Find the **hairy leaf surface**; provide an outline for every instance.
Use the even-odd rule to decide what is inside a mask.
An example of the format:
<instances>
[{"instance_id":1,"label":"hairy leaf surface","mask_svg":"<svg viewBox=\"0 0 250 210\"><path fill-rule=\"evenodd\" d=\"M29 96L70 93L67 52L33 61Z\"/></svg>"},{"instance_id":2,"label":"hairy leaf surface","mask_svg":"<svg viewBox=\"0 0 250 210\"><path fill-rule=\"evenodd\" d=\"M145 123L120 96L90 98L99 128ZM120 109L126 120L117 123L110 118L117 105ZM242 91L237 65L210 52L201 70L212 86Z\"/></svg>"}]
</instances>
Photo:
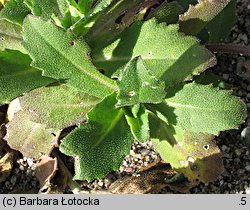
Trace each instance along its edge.
<instances>
[{"instance_id":1,"label":"hairy leaf surface","mask_svg":"<svg viewBox=\"0 0 250 210\"><path fill-rule=\"evenodd\" d=\"M31 56L33 60L32 65L42 70L44 76L48 76L57 79L64 79L71 85L82 91L94 96L102 98L113 92L116 89L114 81L98 72L94 65L92 64L89 53L90 53L90 49L84 41L83 39L77 38L70 32L67 32L60 28L49 22L46 22L34 16L29 16L25 19L23 28L24 38L24 45Z\"/></svg>"},{"instance_id":2,"label":"hairy leaf surface","mask_svg":"<svg viewBox=\"0 0 250 210\"><path fill-rule=\"evenodd\" d=\"M217 135L222 131L237 128L245 120L246 116L246 107L244 103L239 99L232 95L230 91L224 90L219 90L219 88L213 88L211 84L206 86L193 83L184 85L182 88L177 88L168 93L164 102L158 105L150 105L149 109L155 113L163 120L170 124L176 125L186 130L192 131L198 133L202 132Z\"/></svg>"},{"instance_id":3,"label":"hairy leaf surface","mask_svg":"<svg viewBox=\"0 0 250 210\"><path fill-rule=\"evenodd\" d=\"M52 14L53 14L61 18L63 18L68 8L68 5L67 0L28 0L24 0L24 1L28 6L31 10L32 12L35 16L39 16L45 19L47 19L51 18Z\"/></svg>"},{"instance_id":4,"label":"hairy leaf surface","mask_svg":"<svg viewBox=\"0 0 250 210\"><path fill-rule=\"evenodd\" d=\"M217 29L220 32L221 30L220 26L221 24L224 29L228 29L228 26L232 26L231 23L231 13L227 13L227 15L222 15L224 16L221 20L221 17L217 17L220 18L216 20L216 18L226 7L229 4L230 0L199 0L198 2L195 6L191 5L188 10L187 12L180 16L180 28L184 33L195 36L199 34L203 29L207 29L210 33L213 32L212 37L217 35L218 35ZM214 26L216 22L220 24L213 28L212 28L211 24L210 27L206 28L206 26L210 23ZM224 32L226 35L229 31ZM228 18L228 16L230 18L230 22ZM208 29L212 29L210 32ZM235 17L235 14L232 15ZM214 23L211 23L213 21ZM215 27L216 31L215 33Z\"/></svg>"},{"instance_id":5,"label":"hairy leaf surface","mask_svg":"<svg viewBox=\"0 0 250 210\"><path fill-rule=\"evenodd\" d=\"M148 112L143 105L139 106L139 109L136 114L133 111L138 108L136 104L134 107L130 108L131 107L126 107L125 110L125 116L128 123L130 127L132 133L135 139L140 142L144 142L148 140L149 140L150 136L149 135L149 125ZM134 108L135 107L137 108Z\"/></svg>"},{"instance_id":6,"label":"hairy leaf surface","mask_svg":"<svg viewBox=\"0 0 250 210\"><path fill-rule=\"evenodd\" d=\"M79 10L83 12L84 16L77 22L71 27L73 32L78 36L85 35L88 31L92 29L93 26L98 29L98 31L101 31L101 36L99 33L99 37L105 38L100 41L106 41L105 39L108 38L105 34L106 33L103 29L103 24L96 27L94 26L96 25L96 21L100 20L104 22L101 22L106 24L106 18L103 18L103 15L107 12L104 12L106 8L107 7L111 4L113 0L102 0L92 1L85 0L81 1L78 1L78 4ZM116 17L116 15L114 11L112 9L112 13L111 17ZM92 38L97 41L95 36L91 35ZM99 44L103 44L104 43L98 42ZM126 2L126 4L130 3L131 2ZM117 4L119 5L121 2ZM126 8L124 8L125 12ZM109 17L108 20L110 21ZM98 27L101 26L101 28Z\"/></svg>"},{"instance_id":7,"label":"hairy leaf surface","mask_svg":"<svg viewBox=\"0 0 250 210\"><path fill-rule=\"evenodd\" d=\"M120 164L123 158L128 154L133 141L133 137L127 124L122 109L116 109L115 106L116 102L115 95L114 93L106 98L100 103L95 106L88 114L88 122L85 124L81 124L80 127L75 130L66 137L62 142L60 146L60 151L67 155L74 156L75 158L75 174L74 179L81 180L92 180L96 178L99 179L103 178L108 172L119 169Z\"/></svg>"},{"instance_id":8,"label":"hairy leaf surface","mask_svg":"<svg viewBox=\"0 0 250 210\"><path fill-rule=\"evenodd\" d=\"M98 0L97 2L91 11L91 15L93 16L94 15L101 11L111 4L114 0Z\"/></svg>"},{"instance_id":9,"label":"hairy leaf surface","mask_svg":"<svg viewBox=\"0 0 250 210\"><path fill-rule=\"evenodd\" d=\"M58 129L47 129L46 126L38 123L34 123L30 118L29 114L22 111L19 111L11 122L8 123L7 128L7 134L5 138L8 143L12 148L21 152L25 157L29 157L36 158L40 157L41 153L49 155L50 153L57 143L60 132Z\"/></svg>"},{"instance_id":10,"label":"hairy leaf surface","mask_svg":"<svg viewBox=\"0 0 250 210\"><path fill-rule=\"evenodd\" d=\"M219 148L213 140L214 136L209 134L201 133L195 133L187 131L185 133L181 130L174 127L169 126L162 121L156 118L151 116L150 121L151 138L155 148L160 154L162 159L166 162L171 164L172 167L179 172L183 173L191 182L199 183L200 180L205 183L213 181L223 172L223 166L222 155Z\"/></svg>"},{"instance_id":11,"label":"hairy leaf surface","mask_svg":"<svg viewBox=\"0 0 250 210\"><path fill-rule=\"evenodd\" d=\"M5 6L0 12L0 19L6 19L12 22L13 23L17 24L22 25L24 19L30 12L29 8L23 3L23 0L9 0L5 5Z\"/></svg>"},{"instance_id":12,"label":"hairy leaf surface","mask_svg":"<svg viewBox=\"0 0 250 210\"><path fill-rule=\"evenodd\" d=\"M209 42L220 42L229 35L230 32L237 19L236 12L236 0L231 0L225 8L212 20L206 25L206 28L209 33Z\"/></svg>"},{"instance_id":13,"label":"hairy leaf surface","mask_svg":"<svg viewBox=\"0 0 250 210\"><path fill-rule=\"evenodd\" d=\"M166 94L165 91L165 86L164 82L161 82L153 76L150 73L145 66L141 58L140 57L136 57L129 62L121 72L119 80L117 81L119 92L117 98L118 100L117 107L134 105L140 103L161 103L164 98Z\"/></svg>"},{"instance_id":14,"label":"hairy leaf surface","mask_svg":"<svg viewBox=\"0 0 250 210\"><path fill-rule=\"evenodd\" d=\"M32 121L43 124L50 128L57 128L62 129L76 124L82 122L86 119L86 114L94 105L100 101L98 98L91 96L79 91L71 86L63 84L54 86L43 87L32 91L27 94L19 99L22 109L28 111L32 117Z\"/></svg>"},{"instance_id":15,"label":"hairy leaf surface","mask_svg":"<svg viewBox=\"0 0 250 210\"><path fill-rule=\"evenodd\" d=\"M39 16L43 19L46 20L53 19L53 22L57 25L63 28L67 29L76 21L80 19L79 14L80 12L74 7L69 4L75 2L75 6L76 5L75 1L63 0L42 0L44 1L36 0L24 0L24 1L30 9L32 14L35 16Z\"/></svg>"},{"instance_id":16,"label":"hairy leaf surface","mask_svg":"<svg viewBox=\"0 0 250 210\"><path fill-rule=\"evenodd\" d=\"M93 60L97 67L105 70L106 74L111 74L120 67L121 67L134 57L141 56L146 66L150 71L152 75L154 75L159 79L164 80L167 86L181 82L193 74L196 74L206 69L215 63L215 58L210 52L200 45L197 39L193 37L185 36L178 32L178 25L170 25L168 26L164 23L159 24L153 19L152 19L143 23L139 22L136 23L122 33L119 39L101 52L100 51L93 53Z\"/></svg>"},{"instance_id":17,"label":"hairy leaf surface","mask_svg":"<svg viewBox=\"0 0 250 210\"><path fill-rule=\"evenodd\" d=\"M179 19L179 15L183 13L183 9L176 1L172 2L170 2L164 1L160 6L155 9L152 9L149 14L147 18L147 20L152 18L156 18L159 23L164 22L168 24L173 24L177 23Z\"/></svg>"},{"instance_id":18,"label":"hairy leaf surface","mask_svg":"<svg viewBox=\"0 0 250 210\"><path fill-rule=\"evenodd\" d=\"M125 1L127 0L117 1L117 0L106 9L102 12L98 13L98 18L95 18L94 24L89 30L86 36L87 43L91 46L91 48L95 50L99 50L109 45L116 37L119 34L126 28L130 26L136 19L137 14L138 16L138 11L142 10L146 6L152 5L153 1L138 0L134 1ZM96 15L93 16L96 17Z\"/></svg>"},{"instance_id":19,"label":"hairy leaf surface","mask_svg":"<svg viewBox=\"0 0 250 210\"><path fill-rule=\"evenodd\" d=\"M7 49L18 50L22 52L22 53L26 53L26 51L22 45L22 37L21 32L22 28L19 25L12 23L9 21L5 19L0 19L0 51Z\"/></svg>"},{"instance_id":20,"label":"hairy leaf surface","mask_svg":"<svg viewBox=\"0 0 250 210\"><path fill-rule=\"evenodd\" d=\"M30 66L31 60L28 56L17 51L6 50L0 52L0 104L5 104L29 91L39 87L47 85L54 82L54 80L50 78L44 77L41 75L41 71Z\"/></svg>"}]
</instances>

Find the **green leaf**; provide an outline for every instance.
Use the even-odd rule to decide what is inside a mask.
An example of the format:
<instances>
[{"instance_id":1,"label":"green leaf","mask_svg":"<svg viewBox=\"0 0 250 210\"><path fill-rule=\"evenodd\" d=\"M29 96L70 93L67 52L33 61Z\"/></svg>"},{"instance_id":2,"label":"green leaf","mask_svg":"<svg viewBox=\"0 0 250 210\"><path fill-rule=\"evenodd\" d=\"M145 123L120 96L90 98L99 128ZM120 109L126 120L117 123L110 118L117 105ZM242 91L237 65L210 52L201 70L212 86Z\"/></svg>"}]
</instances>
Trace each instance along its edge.
<instances>
[{"instance_id":1,"label":"green leaf","mask_svg":"<svg viewBox=\"0 0 250 210\"><path fill-rule=\"evenodd\" d=\"M68 29L72 24L80 19L79 13L80 13L75 7L71 6L69 1L67 0L42 0L44 1L36 0L24 0L24 1L30 9L31 10L33 15L43 17L41 18L47 20L52 19L56 23L55 24L66 29Z\"/></svg>"},{"instance_id":2,"label":"green leaf","mask_svg":"<svg viewBox=\"0 0 250 210\"><path fill-rule=\"evenodd\" d=\"M106 23L106 20L113 23L111 18L105 18L105 14L110 12L105 11L106 7L107 7L111 4L113 0L101 0L97 1L81 0L83 1L78 1L78 5L79 10L83 12L84 16L77 22L71 27L72 31L78 36L85 36L88 31L90 30L95 31L97 27L99 31L101 30L102 35L98 34L97 37L103 37L105 38L101 41L105 40L106 36L105 37L106 30L103 30L104 28L106 29L106 27L103 28L103 23L107 24ZM87 38L92 40L92 41L96 40L97 41L96 37L92 34ZM109 10L110 11L112 10L112 14L111 16L112 18L116 17L115 11L112 9ZM103 22L99 25L98 22ZM101 42L99 42L99 44L104 44ZM121 2L116 3L119 5ZM123 8L124 10L125 12L126 8ZM90 42L89 40L88 45ZM128 4L128 2L125 3ZM102 13L100 12L103 11ZM109 32L111 31L110 29ZM92 45L91 48L93 47Z\"/></svg>"},{"instance_id":3,"label":"green leaf","mask_svg":"<svg viewBox=\"0 0 250 210\"><path fill-rule=\"evenodd\" d=\"M29 16L25 19L23 28L24 44L25 47L29 53L33 60L33 66L42 70L44 75L56 79L63 79L67 81L67 83L77 88L81 91L100 98L104 97L116 90L115 82L100 73L97 70L90 60L90 49L82 38L77 38L70 32L62 29L49 22L46 22L34 16Z\"/></svg>"},{"instance_id":4,"label":"green leaf","mask_svg":"<svg viewBox=\"0 0 250 210\"><path fill-rule=\"evenodd\" d=\"M73 31L75 35L79 37L80 36L85 36L88 31L92 28L98 16L99 15L95 15L87 18L85 17L82 18L74 24L71 26L71 30Z\"/></svg>"},{"instance_id":5,"label":"green leaf","mask_svg":"<svg viewBox=\"0 0 250 210\"><path fill-rule=\"evenodd\" d=\"M220 42L229 35L230 32L237 19L236 12L236 0L231 0L225 8L212 20L206 26L206 28L209 34L209 42Z\"/></svg>"},{"instance_id":6,"label":"green leaf","mask_svg":"<svg viewBox=\"0 0 250 210\"><path fill-rule=\"evenodd\" d=\"M88 123L82 124L65 138L63 140L60 146L60 151L67 155L74 156L75 158L75 174L74 179L81 180L92 180L96 178L99 179L103 178L106 174L112 170L118 170L122 160L129 152L133 141L133 137L127 124L122 109L116 109L115 106L116 102L115 95L114 93L106 98L100 103L95 106L88 114Z\"/></svg>"},{"instance_id":7,"label":"green leaf","mask_svg":"<svg viewBox=\"0 0 250 210\"><path fill-rule=\"evenodd\" d=\"M91 15L92 16L100 12L101 11L102 11L107 7L113 2L115 1L113 0L98 0L94 7L93 8L90 13Z\"/></svg>"},{"instance_id":8,"label":"green leaf","mask_svg":"<svg viewBox=\"0 0 250 210\"><path fill-rule=\"evenodd\" d=\"M152 9L147 18L147 20L148 20L152 18L156 18L159 23L165 22L167 24L175 24L177 23L179 19L179 15L183 13L183 9L178 2L170 2L164 1L160 6L155 9Z\"/></svg>"},{"instance_id":9,"label":"green leaf","mask_svg":"<svg viewBox=\"0 0 250 210\"><path fill-rule=\"evenodd\" d=\"M143 23L139 22L136 23L122 33L119 39L111 45L104 49L103 51L93 52L93 61L98 68L103 69L107 75L112 75L113 72L124 65L134 57L141 56L145 65L149 70L151 74L156 76L157 78L165 81L166 86L168 86L179 83L188 78L191 74L196 74L215 64L215 56L202 46L200 46L198 40L193 37L185 36L181 33L178 32L178 25L167 25L163 23L159 24L153 19L152 19Z\"/></svg>"},{"instance_id":10,"label":"green leaf","mask_svg":"<svg viewBox=\"0 0 250 210\"><path fill-rule=\"evenodd\" d=\"M93 16L102 11L107 7L114 1L112 0L95 0L97 1L91 0L78 0L78 7L81 12L86 16L84 17ZM92 6L93 4L93 8Z\"/></svg>"},{"instance_id":11,"label":"green leaf","mask_svg":"<svg viewBox=\"0 0 250 210\"><path fill-rule=\"evenodd\" d=\"M30 12L29 8L23 3L23 0L8 0L3 9L1 10L0 15L0 19L6 19L16 24L22 25L24 19Z\"/></svg>"},{"instance_id":12,"label":"green leaf","mask_svg":"<svg viewBox=\"0 0 250 210\"><path fill-rule=\"evenodd\" d=\"M143 3L152 4L152 1L145 2L145 0L126 1L125 0L121 1L116 1L107 8L101 12L91 17L91 21L86 21L88 22L82 25L85 27L91 27L86 35L85 35L87 43L89 44L91 48L97 51L105 47L111 43L116 37L119 34L126 28L132 24L135 20L136 15L138 15L138 11L140 10ZM78 30L82 29L80 26Z\"/></svg>"},{"instance_id":13,"label":"green leaf","mask_svg":"<svg viewBox=\"0 0 250 210\"><path fill-rule=\"evenodd\" d=\"M218 88L214 88L210 85L206 86L193 83L184 85L180 90L180 87L174 89L168 93L164 102L158 105L150 105L149 109L156 114L159 118L163 120L169 124L172 124L182 128L182 129L192 131L198 133L208 133L216 135L221 131L237 128L244 121L246 117L246 107L244 103L239 99L232 95L230 91L222 90Z\"/></svg>"},{"instance_id":14,"label":"green leaf","mask_svg":"<svg viewBox=\"0 0 250 210\"><path fill-rule=\"evenodd\" d=\"M22 109L29 112L32 117L32 121L46 125L49 128L55 128L62 129L76 124L82 122L86 119L86 115L95 104L99 102L99 99L81 92L74 88L67 85L63 84L61 85L43 87L32 91L20 98L19 98Z\"/></svg>"},{"instance_id":15,"label":"green leaf","mask_svg":"<svg viewBox=\"0 0 250 210\"><path fill-rule=\"evenodd\" d=\"M49 78L44 77L41 75L41 71L30 66L31 59L27 56L17 51L6 50L0 52L0 104L5 104L29 91L39 87L47 85L54 82L54 80Z\"/></svg>"},{"instance_id":16,"label":"green leaf","mask_svg":"<svg viewBox=\"0 0 250 210\"><path fill-rule=\"evenodd\" d=\"M212 141L214 137L213 135L202 133L195 133L187 131L185 132L180 130L175 127L172 127L168 125L151 114L150 123L151 139L153 143L156 150L160 153L161 157L165 162L170 163L173 168L177 171L184 174L191 182L197 182L201 181L205 183L213 181L223 172L223 165L222 156L218 147L214 141Z\"/></svg>"},{"instance_id":17,"label":"green leaf","mask_svg":"<svg viewBox=\"0 0 250 210\"><path fill-rule=\"evenodd\" d=\"M134 105L140 103L161 103L164 98L166 94L164 88L165 90L165 83L159 81L153 76L149 72L145 66L141 58L140 57L136 57L130 61L121 72L121 76L117 82L119 88L119 92L117 98L118 102L116 106L118 107Z\"/></svg>"},{"instance_id":18,"label":"green leaf","mask_svg":"<svg viewBox=\"0 0 250 210\"><path fill-rule=\"evenodd\" d=\"M132 107L125 107L125 116L128 123L130 127L131 131L133 135L136 140L143 143L144 142L148 140L149 140L150 136L149 135L149 126L148 113L144 106L139 106L139 109L135 116L133 112L133 108L136 107L137 110L138 106L136 105Z\"/></svg>"},{"instance_id":19,"label":"green leaf","mask_svg":"<svg viewBox=\"0 0 250 210\"><path fill-rule=\"evenodd\" d=\"M131 108L130 106L133 117L137 118L138 116L139 110L140 112L141 104L135 104L137 105L133 105Z\"/></svg>"},{"instance_id":20,"label":"green leaf","mask_svg":"<svg viewBox=\"0 0 250 210\"><path fill-rule=\"evenodd\" d=\"M78 6L81 12L86 16L87 16L90 10L93 3L93 0L78 0Z\"/></svg>"},{"instance_id":21,"label":"green leaf","mask_svg":"<svg viewBox=\"0 0 250 210\"><path fill-rule=\"evenodd\" d=\"M65 16L61 21L63 27L67 29L71 27L73 25L79 21L84 17L82 13L75 7L69 4L68 6L68 10L66 10Z\"/></svg>"},{"instance_id":22,"label":"green leaf","mask_svg":"<svg viewBox=\"0 0 250 210\"><path fill-rule=\"evenodd\" d=\"M214 74L210 71L206 71L201 74L197 76L194 77L194 81L197 83L201 84L206 85L212 84L214 88L215 87L219 87L221 89L231 90L232 86L231 84L226 83L222 76L221 76Z\"/></svg>"},{"instance_id":23,"label":"green leaf","mask_svg":"<svg viewBox=\"0 0 250 210\"><path fill-rule=\"evenodd\" d=\"M24 0L24 1L28 6L31 10L33 15L37 16L41 16L42 18L47 20L51 18L52 14L61 18L62 19L68 9L68 5L67 0L28 0Z\"/></svg>"},{"instance_id":24,"label":"green leaf","mask_svg":"<svg viewBox=\"0 0 250 210\"><path fill-rule=\"evenodd\" d=\"M0 19L0 51L2 51L6 49L18 50L22 52L22 53L26 53L26 51L22 45L22 39L21 30L22 30L21 26L15 24L10 22L9 21L4 19Z\"/></svg>"},{"instance_id":25,"label":"green leaf","mask_svg":"<svg viewBox=\"0 0 250 210\"><path fill-rule=\"evenodd\" d=\"M187 12L182 15L180 15L180 30L186 34L195 36L202 32L203 29L207 29L209 33L213 33L211 36L212 39L216 37L219 34L223 33L228 34L228 26L229 27L231 27L232 23L231 11L225 15L226 14L221 14L216 21L216 17L221 13L225 13L226 6L229 4L230 0L198 0L199 3L194 6L190 6ZM226 29L227 31L223 32L219 29ZM213 29L215 23L220 23L214 28ZM207 27L210 22L212 24L207 28L205 27ZM233 14L233 17L235 17L235 14ZM226 26L221 26L224 25Z\"/></svg>"},{"instance_id":26,"label":"green leaf","mask_svg":"<svg viewBox=\"0 0 250 210\"><path fill-rule=\"evenodd\" d=\"M93 15L95 16L92 16L86 19L86 17L84 17L82 18L71 26L71 30L73 31L75 35L79 37L80 36L85 36L85 35L90 29L94 24L96 20L97 16L98 15Z\"/></svg>"},{"instance_id":27,"label":"green leaf","mask_svg":"<svg viewBox=\"0 0 250 210\"><path fill-rule=\"evenodd\" d=\"M162 119L158 116L150 112L149 115L150 132L150 136L152 141L166 141L165 144L173 146L178 143L178 140L184 138L184 131L180 128L176 126L168 124Z\"/></svg>"},{"instance_id":28,"label":"green leaf","mask_svg":"<svg viewBox=\"0 0 250 210\"><path fill-rule=\"evenodd\" d=\"M19 111L15 116L13 120L7 124L7 134L4 139L7 141L11 148L19 151L26 157L39 158L43 154L49 155L53 148L57 145L57 141L59 137L60 131L52 128L48 129L44 125L32 122L29 115L23 111Z\"/></svg>"},{"instance_id":29,"label":"green leaf","mask_svg":"<svg viewBox=\"0 0 250 210\"><path fill-rule=\"evenodd\" d=\"M79 10L79 6L76 2L75 0L67 0L70 4L70 5L74 7L78 10Z\"/></svg>"}]
</instances>

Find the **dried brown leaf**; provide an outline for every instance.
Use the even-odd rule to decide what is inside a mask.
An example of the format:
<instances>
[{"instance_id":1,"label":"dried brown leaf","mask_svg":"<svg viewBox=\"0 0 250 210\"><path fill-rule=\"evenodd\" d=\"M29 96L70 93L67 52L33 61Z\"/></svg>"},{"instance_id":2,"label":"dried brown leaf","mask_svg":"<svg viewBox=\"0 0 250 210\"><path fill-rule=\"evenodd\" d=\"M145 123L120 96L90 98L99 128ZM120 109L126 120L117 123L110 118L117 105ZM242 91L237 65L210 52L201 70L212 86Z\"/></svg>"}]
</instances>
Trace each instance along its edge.
<instances>
[{"instance_id":1,"label":"dried brown leaf","mask_svg":"<svg viewBox=\"0 0 250 210\"><path fill-rule=\"evenodd\" d=\"M13 120L7 124L7 133L5 139L8 143L10 147L21 152L25 157L39 158L42 154L49 155L53 148L57 145L57 141L61 130L50 128L46 128L46 126L42 124L36 123L30 120L30 114L20 111L14 115L15 116Z\"/></svg>"},{"instance_id":2,"label":"dried brown leaf","mask_svg":"<svg viewBox=\"0 0 250 210\"><path fill-rule=\"evenodd\" d=\"M184 136L183 147L179 148L179 150L183 150L183 157L187 157L182 159L181 159L183 167L180 167L177 171L184 173L188 178L190 182L197 183L200 181L204 183L215 181L219 175L223 173L224 169L222 157L222 154L219 148L213 140L214 136L213 135L205 134L200 133L200 134L190 132L186 132Z\"/></svg>"},{"instance_id":3,"label":"dried brown leaf","mask_svg":"<svg viewBox=\"0 0 250 210\"><path fill-rule=\"evenodd\" d=\"M11 172L13 167L13 164L15 156L16 153L13 151L11 151L7 153L0 159L0 183L4 182L7 179Z\"/></svg>"},{"instance_id":4,"label":"dried brown leaf","mask_svg":"<svg viewBox=\"0 0 250 210\"><path fill-rule=\"evenodd\" d=\"M168 187L173 191L186 193L189 192L190 188L195 185L185 180L181 181L170 181L177 175L178 175L176 171L172 169L170 165L162 162L157 162L159 163L154 164L150 167L143 168L138 174L134 175L128 175L117 180L109 186L109 191L114 194L143 194L155 192L159 192L162 188Z\"/></svg>"},{"instance_id":5,"label":"dried brown leaf","mask_svg":"<svg viewBox=\"0 0 250 210\"><path fill-rule=\"evenodd\" d=\"M12 121L14 119L14 115L19 111L22 109L21 108L20 103L18 98L14 100L9 103L9 106L7 112L7 117L8 121Z\"/></svg>"},{"instance_id":6,"label":"dried brown leaf","mask_svg":"<svg viewBox=\"0 0 250 210\"><path fill-rule=\"evenodd\" d=\"M52 158L48 156L42 156L40 160L36 165L36 176L39 181L40 185L40 192L42 192L45 190L50 187L50 182L55 175L57 170L57 158Z\"/></svg>"}]
</instances>

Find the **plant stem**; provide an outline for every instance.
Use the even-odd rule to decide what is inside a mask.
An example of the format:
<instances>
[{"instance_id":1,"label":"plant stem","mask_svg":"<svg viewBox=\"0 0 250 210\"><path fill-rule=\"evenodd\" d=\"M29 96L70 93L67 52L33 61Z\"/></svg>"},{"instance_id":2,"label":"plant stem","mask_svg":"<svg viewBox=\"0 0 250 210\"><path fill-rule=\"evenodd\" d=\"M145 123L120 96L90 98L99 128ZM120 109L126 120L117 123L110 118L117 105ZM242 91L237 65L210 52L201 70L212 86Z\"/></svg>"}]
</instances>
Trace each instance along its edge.
<instances>
[{"instance_id":1,"label":"plant stem","mask_svg":"<svg viewBox=\"0 0 250 210\"><path fill-rule=\"evenodd\" d=\"M206 44L205 46L210 50L214 52L224 53L237 54L250 55L250 46L243 46L239 44L230 44L218 43L214 43L212 44Z\"/></svg>"}]
</instances>

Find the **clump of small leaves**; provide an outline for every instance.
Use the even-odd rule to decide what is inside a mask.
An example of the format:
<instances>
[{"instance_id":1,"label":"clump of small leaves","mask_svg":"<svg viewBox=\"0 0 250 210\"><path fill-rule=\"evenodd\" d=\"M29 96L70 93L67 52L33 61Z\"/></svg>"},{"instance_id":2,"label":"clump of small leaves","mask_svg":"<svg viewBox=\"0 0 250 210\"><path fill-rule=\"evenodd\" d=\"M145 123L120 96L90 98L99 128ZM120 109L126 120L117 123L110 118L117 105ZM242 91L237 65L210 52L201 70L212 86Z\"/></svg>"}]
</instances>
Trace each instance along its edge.
<instances>
[{"instance_id":1,"label":"clump of small leaves","mask_svg":"<svg viewBox=\"0 0 250 210\"><path fill-rule=\"evenodd\" d=\"M8 0L0 14L0 104L10 104L9 112L13 111L13 106L18 105L20 110L7 125L7 134L5 138L10 146L28 156L37 157L42 153L47 154L57 145L62 153L74 157L75 163L75 172L74 179L79 180L101 179L112 170L118 170L122 160L128 154L134 140L141 142L151 140L164 161L171 164L172 168L187 177L190 182L208 182L214 180L223 170L221 154L213 139L222 131L236 128L246 119L246 108L244 103L218 83L217 77L204 75L203 71L216 64L216 57L202 43L220 42L229 32L235 20L235 0L178 0L174 1L152 0L136 0L132 1L116 0ZM76 127L59 142L60 132L72 126Z\"/></svg>"}]
</instances>

